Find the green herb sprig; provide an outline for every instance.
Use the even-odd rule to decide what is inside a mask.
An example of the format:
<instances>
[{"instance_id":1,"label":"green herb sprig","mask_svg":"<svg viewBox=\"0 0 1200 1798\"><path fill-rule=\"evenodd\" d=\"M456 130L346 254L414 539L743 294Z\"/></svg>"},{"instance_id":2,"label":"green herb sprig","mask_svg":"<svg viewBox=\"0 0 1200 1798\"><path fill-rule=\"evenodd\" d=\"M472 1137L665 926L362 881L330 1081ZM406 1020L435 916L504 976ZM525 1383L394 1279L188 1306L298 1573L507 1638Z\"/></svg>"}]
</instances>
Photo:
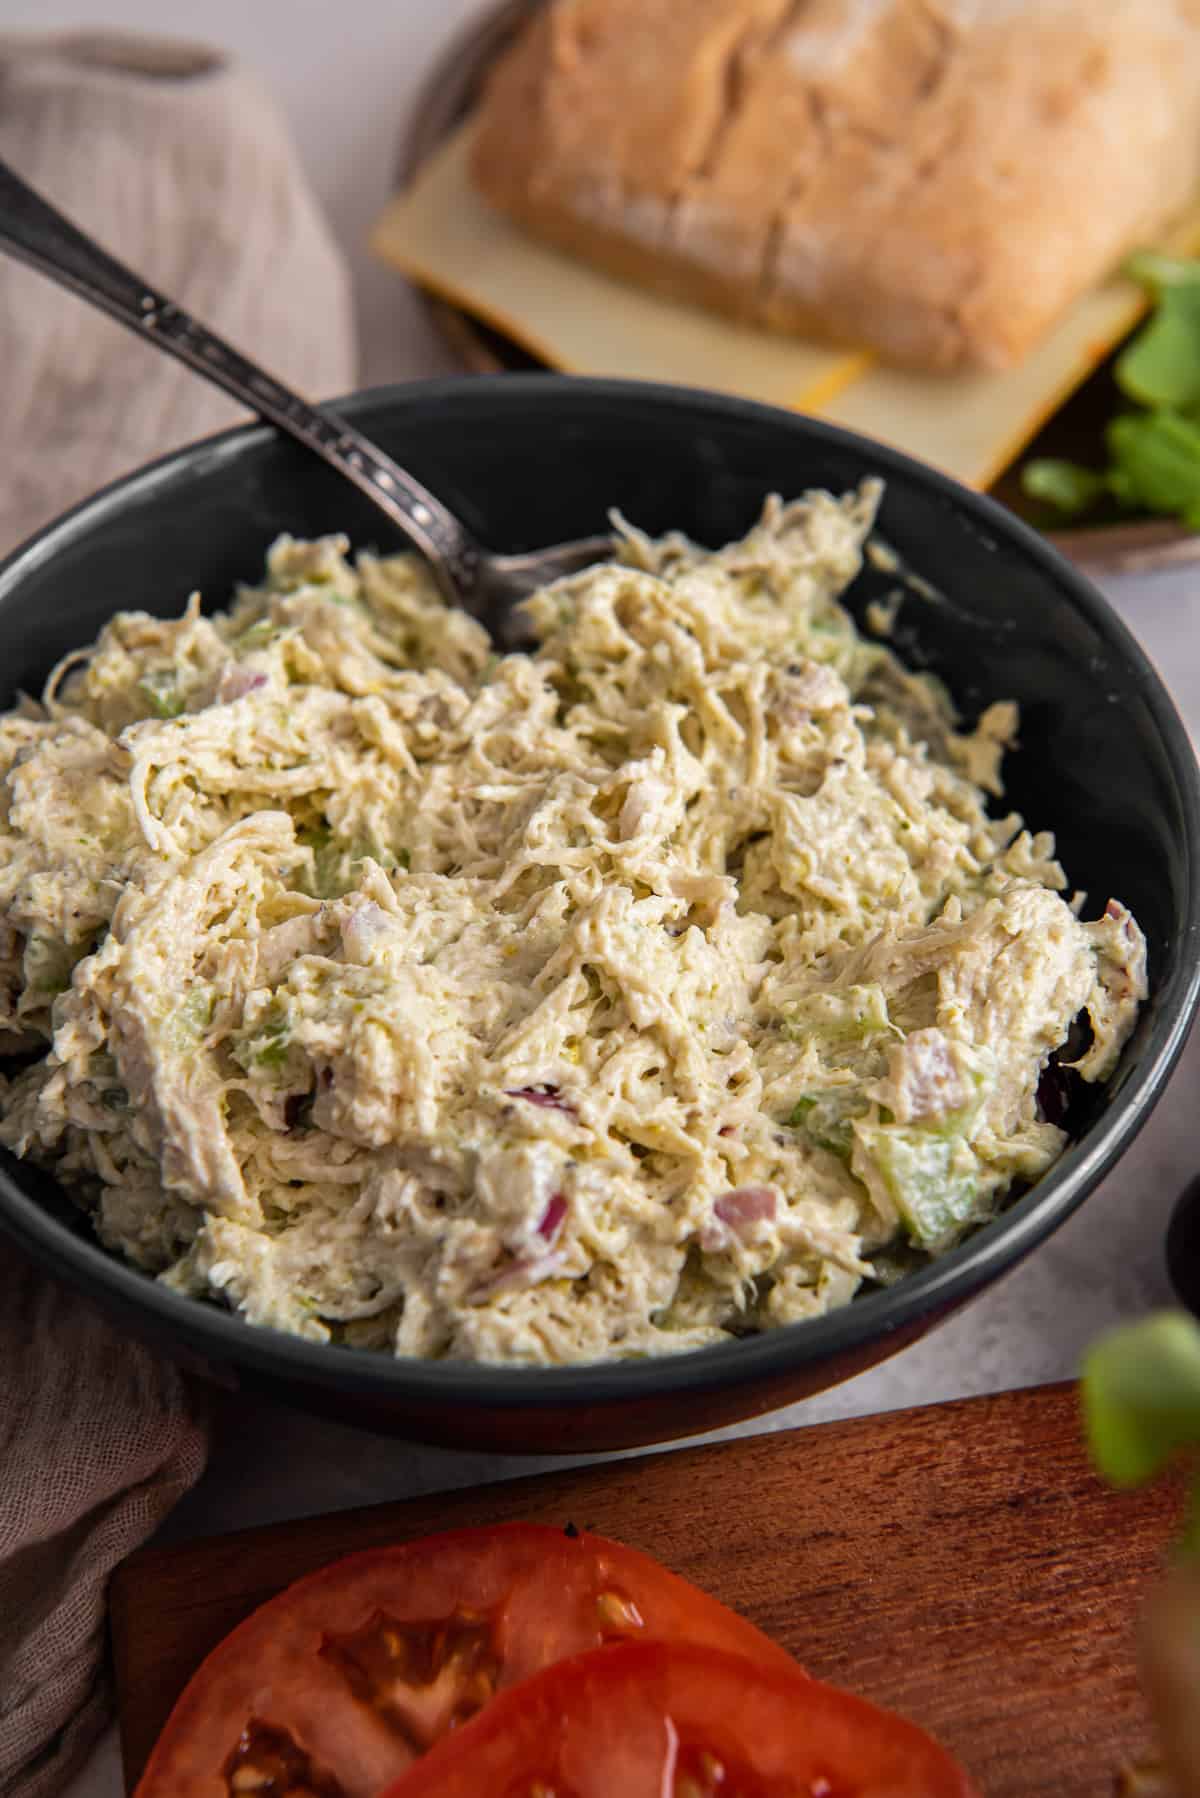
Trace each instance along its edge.
<instances>
[{"instance_id":1,"label":"green herb sprig","mask_svg":"<svg viewBox=\"0 0 1200 1798\"><path fill-rule=\"evenodd\" d=\"M1200 262L1146 252L1131 257L1124 272L1147 288L1154 309L1113 365L1119 391L1136 407L1111 420L1105 432L1106 467L1092 468L1058 458L1032 458L1020 475L1024 492L1067 517L1081 516L1106 498L1129 510L1177 517L1192 529L1200 530Z\"/></svg>"}]
</instances>

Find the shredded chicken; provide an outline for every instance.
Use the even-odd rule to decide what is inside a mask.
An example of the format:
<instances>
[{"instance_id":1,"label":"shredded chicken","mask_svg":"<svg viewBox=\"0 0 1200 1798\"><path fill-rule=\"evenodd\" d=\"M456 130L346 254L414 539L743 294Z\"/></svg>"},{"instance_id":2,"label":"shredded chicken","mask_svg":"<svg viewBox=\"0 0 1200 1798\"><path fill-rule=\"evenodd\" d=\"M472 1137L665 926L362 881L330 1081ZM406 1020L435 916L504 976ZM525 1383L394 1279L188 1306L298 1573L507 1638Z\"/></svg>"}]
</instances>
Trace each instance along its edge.
<instances>
[{"instance_id":1,"label":"shredded chicken","mask_svg":"<svg viewBox=\"0 0 1200 1798\"><path fill-rule=\"evenodd\" d=\"M879 487L854 494L770 504L748 538L717 553L625 529L621 559L547 588L528 602L540 649L497 659L477 624L444 606L413 559L347 558L342 539L275 544L264 582L211 618L194 602L172 623L124 613L52 676L42 701L0 717L0 1040L36 1053L0 1090L0 1140L48 1167L89 1209L102 1242L183 1292L233 1305L253 1323L407 1355L550 1364L670 1352L815 1315L953 1243L1053 1162L1066 1138L1038 1109L1038 1080L1081 1012L1092 1031L1076 1075L1107 1078L1147 991L1142 933L1116 900L1092 923L1076 916L1050 838L985 810L1016 712L995 706L963 736L941 691L858 634L837 597L857 572Z\"/></svg>"}]
</instances>

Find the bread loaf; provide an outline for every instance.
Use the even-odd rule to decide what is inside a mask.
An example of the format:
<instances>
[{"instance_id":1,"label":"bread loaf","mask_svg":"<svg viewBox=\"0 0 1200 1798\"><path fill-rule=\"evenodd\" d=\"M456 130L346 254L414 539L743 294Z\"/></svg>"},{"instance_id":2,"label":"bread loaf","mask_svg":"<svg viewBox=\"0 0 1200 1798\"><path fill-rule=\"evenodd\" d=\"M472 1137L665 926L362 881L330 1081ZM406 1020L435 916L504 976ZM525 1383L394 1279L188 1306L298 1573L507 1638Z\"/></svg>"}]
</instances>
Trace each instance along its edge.
<instances>
[{"instance_id":1,"label":"bread loaf","mask_svg":"<svg viewBox=\"0 0 1200 1798\"><path fill-rule=\"evenodd\" d=\"M540 238L615 275L778 331L874 347L890 360L928 369L1007 366L1022 358L1077 296L1185 206L1200 185L1200 0L550 0L495 68L482 103L473 150L473 174L485 198Z\"/></svg>"}]
</instances>

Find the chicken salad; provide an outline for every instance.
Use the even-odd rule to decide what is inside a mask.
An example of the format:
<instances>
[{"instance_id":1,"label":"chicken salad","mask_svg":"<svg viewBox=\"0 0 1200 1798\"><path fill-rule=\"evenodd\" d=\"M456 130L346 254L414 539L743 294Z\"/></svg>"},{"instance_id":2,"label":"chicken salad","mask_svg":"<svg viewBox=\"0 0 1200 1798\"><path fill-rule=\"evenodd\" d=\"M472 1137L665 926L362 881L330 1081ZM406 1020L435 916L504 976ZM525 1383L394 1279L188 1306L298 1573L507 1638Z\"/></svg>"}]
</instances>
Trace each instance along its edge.
<instances>
[{"instance_id":1,"label":"chicken salad","mask_svg":"<svg viewBox=\"0 0 1200 1798\"><path fill-rule=\"evenodd\" d=\"M1067 1138L1038 1102L1039 1080L1081 1015L1089 1024L1075 1070L1091 1082L1111 1074L1146 992L1144 939L1119 900L1085 923L1048 836L991 807L1018 716L1000 703L962 733L943 691L858 630L838 598L859 569L879 484L769 505L747 538L716 552L623 527L621 555L527 601L537 651L498 658L480 625L444 604L414 557L349 557L343 539L276 542L263 581L208 617L194 599L174 621L125 612L52 674L42 698L0 716L0 1033L33 1060L0 1082L0 1142L46 1166L88 1209L103 1243L180 1291L233 1306L253 1323L397 1354L545 1365L667 1353L814 1316L952 1245L1052 1164Z\"/></svg>"}]
</instances>

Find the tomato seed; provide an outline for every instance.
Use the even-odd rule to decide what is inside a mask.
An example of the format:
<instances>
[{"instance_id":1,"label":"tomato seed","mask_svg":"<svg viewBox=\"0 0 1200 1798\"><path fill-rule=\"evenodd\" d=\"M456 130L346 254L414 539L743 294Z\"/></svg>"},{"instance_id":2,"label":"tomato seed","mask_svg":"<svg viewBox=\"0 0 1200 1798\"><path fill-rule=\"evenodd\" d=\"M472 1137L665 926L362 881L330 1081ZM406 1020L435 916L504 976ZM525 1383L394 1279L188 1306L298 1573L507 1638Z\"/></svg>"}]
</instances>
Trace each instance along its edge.
<instances>
[{"instance_id":1,"label":"tomato seed","mask_svg":"<svg viewBox=\"0 0 1200 1798\"><path fill-rule=\"evenodd\" d=\"M672 1798L720 1798L721 1794L728 1793L734 1798L740 1787L735 1779L731 1788L727 1783L727 1770L725 1765L711 1750L689 1746L682 1749L677 1766ZM758 1788L746 1786L747 1793Z\"/></svg>"},{"instance_id":2,"label":"tomato seed","mask_svg":"<svg viewBox=\"0 0 1200 1798\"><path fill-rule=\"evenodd\" d=\"M377 1611L360 1629L343 1635L326 1635L318 1652L338 1670L354 1697L368 1706L417 1753L422 1753L441 1735L470 1719L494 1694L500 1671L492 1618L464 1607L449 1618L404 1622Z\"/></svg>"},{"instance_id":3,"label":"tomato seed","mask_svg":"<svg viewBox=\"0 0 1200 1798\"><path fill-rule=\"evenodd\" d=\"M634 1603L614 1591L607 1591L597 1597L597 1608L602 1624L609 1629L624 1632L644 1629L644 1620Z\"/></svg>"},{"instance_id":4,"label":"tomato seed","mask_svg":"<svg viewBox=\"0 0 1200 1798\"><path fill-rule=\"evenodd\" d=\"M254 1794L261 1798L344 1798L342 1786L333 1776L316 1768L307 1753L288 1731L252 1718L246 1724L236 1745L227 1758L222 1769L228 1792L238 1798Z\"/></svg>"}]
</instances>

